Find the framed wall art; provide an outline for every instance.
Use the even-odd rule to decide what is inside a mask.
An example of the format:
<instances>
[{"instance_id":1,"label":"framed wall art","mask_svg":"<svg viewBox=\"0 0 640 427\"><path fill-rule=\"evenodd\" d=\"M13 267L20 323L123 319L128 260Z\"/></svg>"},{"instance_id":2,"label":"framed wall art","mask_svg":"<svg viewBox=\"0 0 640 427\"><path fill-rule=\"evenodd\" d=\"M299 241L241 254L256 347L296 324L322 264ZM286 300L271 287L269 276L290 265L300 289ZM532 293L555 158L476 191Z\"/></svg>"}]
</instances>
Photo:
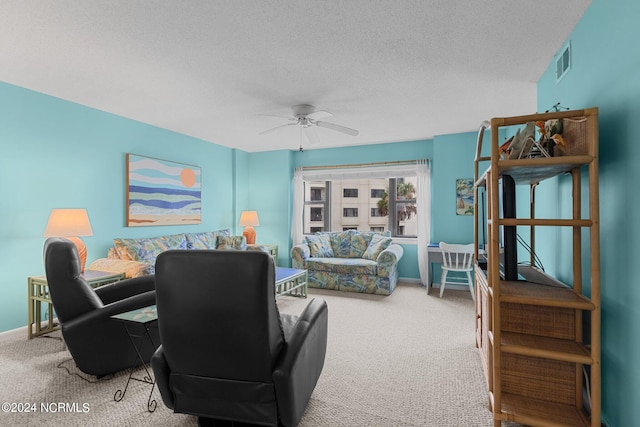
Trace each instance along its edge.
<instances>
[{"instance_id":1,"label":"framed wall art","mask_svg":"<svg viewBox=\"0 0 640 427\"><path fill-rule=\"evenodd\" d=\"M201 224L201 171L200 167L147 157L127 153L126 158L126 225L130 227L143 226L182 225Z\"/></svg>"},{"instance_id":2,"label":"framed wall art","mask_svg":"<svg viewBox=\"0 0 640 427\"><path fill-rule=\"evenodd\" d=\"M474 204L473 179L456 179L456 215L474 215Z\"/></svg>"}]
</instances>

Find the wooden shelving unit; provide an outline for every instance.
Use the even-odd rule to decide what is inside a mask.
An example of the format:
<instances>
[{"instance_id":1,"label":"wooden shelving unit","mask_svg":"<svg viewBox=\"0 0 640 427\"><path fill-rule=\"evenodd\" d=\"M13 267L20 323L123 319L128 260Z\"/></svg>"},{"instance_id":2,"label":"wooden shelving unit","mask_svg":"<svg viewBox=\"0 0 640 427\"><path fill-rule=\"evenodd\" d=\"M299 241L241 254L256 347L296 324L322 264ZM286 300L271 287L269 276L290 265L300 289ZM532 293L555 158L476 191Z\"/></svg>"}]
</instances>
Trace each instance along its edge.
<instances>
[{"instance_id":1,"label":"wooden shelving unit","mask_svg":"<svg viewBox=\"0 0 640 427\"><path fill-rule=\"evenodd\" d=\"M505 420L535 426L582 426L601 427L600 316L600 294L598 160L598 109L591 109L566 111L505 118L495 118L482 126L479 132L475 163L475 225L474 235L477 248L483 243L479 239L479 211L480 193L486 202L487 260L480 263L477 249L475 270L477 327L476 336L489 391L489 403L497 427ZM499 147L500 128L553 119L565 119L581 126L568 142L578 148L563 156L507 159L502 156ZM540 227L558 227L572 229L572 283L565 284L535 267L535 230ZM540 182L563 174L572 175L571 218L535 218L535 189ZM505 226L528 227L531 258L528 265L518 265L519 280L503 281L500 270L501 257L500 242L501 232ZM504 218L501 211L500 182L504 175L510 175L517 185L529 185L530 205L528 217ZM484 132L489 126L491 130L491 156L481 156ZM590 273L588 292L583 289L583 262ZM583 243L588 245L589 261L583 261ZM588 194L588 208L583 212L582 194ZM585 229L589 229L588 238L582 237ZM584 324L590 333L584 338Z\"/></svg>"}]
</instances>

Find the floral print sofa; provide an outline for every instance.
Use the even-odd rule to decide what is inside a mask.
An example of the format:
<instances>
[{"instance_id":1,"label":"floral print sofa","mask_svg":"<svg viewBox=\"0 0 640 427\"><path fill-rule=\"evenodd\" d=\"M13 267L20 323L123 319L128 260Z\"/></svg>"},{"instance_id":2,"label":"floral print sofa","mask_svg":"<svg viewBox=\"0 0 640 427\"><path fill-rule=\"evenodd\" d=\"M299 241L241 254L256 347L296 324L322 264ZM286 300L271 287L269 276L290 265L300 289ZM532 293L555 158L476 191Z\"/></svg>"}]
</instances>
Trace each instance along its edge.
<instances>
[{"instance_id":1,"label":"floral print sofa","mask_svg":"<svg viewBox=\"0 0 640 427\"><path fill-rule=\"evenodd\" d=\"M89 265L88 269L94 270L116 272L124 272L127 278L155 274L155 259L161 252L172 249L188 250L193 249L246 250L266 250L256 245L247 245L245 236L232 236L229 229L222 229L218 231L194 233L184 233L172 235L148 238L117 238L113 240L114 246L109 249L107 258L101 258L94 261Z\"/></svg>"},{"instance_id":2,"label":"floral print sofa","mask_svg":"<svg viewBox=\"0 0 640 427\"><path fill-rule=\"evenodd\" d=\"M294 246L291 251L293 268L304 269L308 271L309 286L320 288L386 295L390 295L396 286L398 278L398 263L403 254L403 248L397 244L393 244L390 237L379 233L350 230L341 232L321 232L305 237L305 243Z\"/></svg>"}]
</instances>

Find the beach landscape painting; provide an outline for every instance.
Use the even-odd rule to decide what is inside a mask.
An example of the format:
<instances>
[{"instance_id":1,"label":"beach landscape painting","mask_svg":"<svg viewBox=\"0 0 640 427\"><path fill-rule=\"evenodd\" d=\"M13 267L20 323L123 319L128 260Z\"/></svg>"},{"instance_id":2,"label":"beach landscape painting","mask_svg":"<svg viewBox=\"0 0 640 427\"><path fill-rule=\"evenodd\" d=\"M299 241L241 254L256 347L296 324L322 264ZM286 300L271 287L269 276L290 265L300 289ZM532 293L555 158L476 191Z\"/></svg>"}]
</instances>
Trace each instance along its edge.
<instances>
[{"instance_id":1,"label":"beach landscape painting","mask_svg":"<svg viewBox=\"0 0 640 427\"><path fill-rule=\"evenodd\" d=\"M127 197L127 216L126 223L128 227L197 224L201 223L201 171L199 167L127 153L126 157Z\"/></svg>"},{"instance_id":2,"label":"beach landscape painting","mask_svg":"<svg viewBox=\"0 0 640 427\"><path fill-rule=\"evenodd\" d=\"M474 184L472 179L456 179L456 215L474 215L474 203L473 186Z\"/></svg>"}]
</instances>

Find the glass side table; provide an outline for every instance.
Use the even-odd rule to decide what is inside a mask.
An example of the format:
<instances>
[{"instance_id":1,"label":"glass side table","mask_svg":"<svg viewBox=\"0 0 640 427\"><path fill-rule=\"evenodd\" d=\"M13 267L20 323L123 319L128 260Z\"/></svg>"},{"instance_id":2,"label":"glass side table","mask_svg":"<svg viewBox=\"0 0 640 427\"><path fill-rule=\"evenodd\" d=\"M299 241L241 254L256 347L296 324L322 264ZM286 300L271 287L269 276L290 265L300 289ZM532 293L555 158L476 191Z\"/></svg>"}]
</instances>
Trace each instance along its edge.
<instances>
[{"instance_id":1,"label":"glass side table","mask_svg":"<svg viewBox=\"0 0 640 427\"><path fill-rule=\"evenodd\" d=\"M155 382L148 364L144 361L140 351L144 343L147 338L154 348L158 348L150 333L150 327L157 327L157 310L155 305L111 316L112 319L122 321L133 346L136 352L137 357L132 362L128 378L124 389L118 389L114 395L114 401L119 402L124 398L131 380L132 380L152 385L147 404L147 410L152 413L157 409L157 404L156 400L152 398L155 386ZM140 361L145 374L141 379L133 376L138 367L136 361ZM144 331L142 335L131 329L131 325L144 325Z\"/></svg>"},{"instance_id":2,"label":"glass side table","mask_svg":"<svg viewBox=\"0 0 640 427\"><path fill-rule=\"evenodd\" d=\"M28 339L42 335L48 334L58 329L58 325L54 325L53 318L53 307L49 292L47 280L44 274L39 276L31 276L27 278L28 288ZM126 273L117 273L92 270L85 270L83 274L89 285L95 288L124 279ZM48 323L46 327L42 328L42 303L48 304Z\"/></svg>"}]
</instances>

